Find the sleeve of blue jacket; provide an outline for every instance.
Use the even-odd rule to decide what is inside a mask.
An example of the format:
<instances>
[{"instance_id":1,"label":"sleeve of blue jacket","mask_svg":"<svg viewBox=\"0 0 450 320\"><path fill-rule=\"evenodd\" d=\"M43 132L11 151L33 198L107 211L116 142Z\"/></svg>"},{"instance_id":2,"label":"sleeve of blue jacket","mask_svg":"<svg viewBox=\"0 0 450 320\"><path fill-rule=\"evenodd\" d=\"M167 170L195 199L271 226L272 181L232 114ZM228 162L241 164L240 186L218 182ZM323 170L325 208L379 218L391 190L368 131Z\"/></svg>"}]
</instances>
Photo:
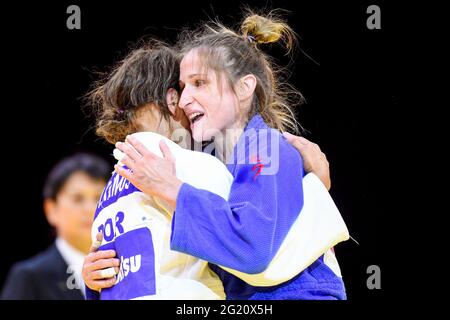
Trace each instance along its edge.
<instances>
[{"instance_id":1,"label":"sleeve of blue jacket","mask_svg":"<svg viewBox=\"0 0 450 320\"><path fill-rule=\"evenodd\" d=\"M178 195L175 214L172 223L171 249L185 253L216 264L250 274L258 273L264 271L276 253L293 223L299 214L303 205L302 179L303 175L303 167L301 158L298 152L283 139L280 139L278 170L271 174L258 174L254 164L235 164L231 171L234 177L228 201L215 194L205 190L197 189L186 183L183 184Z\"/></svg>"}]
</instances>

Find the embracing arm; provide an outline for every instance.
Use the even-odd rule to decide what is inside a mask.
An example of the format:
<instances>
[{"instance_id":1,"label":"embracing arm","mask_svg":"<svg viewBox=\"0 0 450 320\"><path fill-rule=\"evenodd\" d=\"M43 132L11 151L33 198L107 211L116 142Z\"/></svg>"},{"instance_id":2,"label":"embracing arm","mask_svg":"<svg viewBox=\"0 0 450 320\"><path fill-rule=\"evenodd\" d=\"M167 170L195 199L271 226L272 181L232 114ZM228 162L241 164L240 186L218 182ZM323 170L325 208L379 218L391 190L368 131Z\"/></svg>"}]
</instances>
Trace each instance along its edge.
<instances>
[{"instance_id":1,"label":"embracing arm","mask_svg":"<svg viewBox=\"0 0 450 320\"><path fill-rule=\"evenodd\" d=\"M118 143L116 147L126 155L121 161L130 169L128 170L116 165L116 171L127 179L146 194L158 196L168 202L173 201L176 208L172 223L171 248L213 263L248 273L258 273L264 270L273 258L290 228L300 212L303 204L302 180L303 170L301 156L284 142L279 155L283 162L275 174L258 174L254 169L254 164L237 164L228 202L212 192L195 188L176 179L174 161L163 142L160 146L164 157L163 159L151 153L138 141L131 138L127 141L131 144Z\"/></svg>"},{"instance_id":2,"label":"embracing arm","mask_svg":"<svg viewBox=\"0 0 450 320\"><path fill-rule=\"evenodd\" d=\"M261 272L268 266L302 208L303 204L302 179L302 168L299 155L293 150L288 156L293 157L292 161L284 161L289 165L281 165L276 174L258 175L251 169L255 166L249 164L237 165L235 177L228 201L208 191L197 189L187 184L183 184L178 195L172 226L171 248L200 258L219 265L252 274ZM298 172L295 176L291 172Z\"/></svg>"}]
</instances>

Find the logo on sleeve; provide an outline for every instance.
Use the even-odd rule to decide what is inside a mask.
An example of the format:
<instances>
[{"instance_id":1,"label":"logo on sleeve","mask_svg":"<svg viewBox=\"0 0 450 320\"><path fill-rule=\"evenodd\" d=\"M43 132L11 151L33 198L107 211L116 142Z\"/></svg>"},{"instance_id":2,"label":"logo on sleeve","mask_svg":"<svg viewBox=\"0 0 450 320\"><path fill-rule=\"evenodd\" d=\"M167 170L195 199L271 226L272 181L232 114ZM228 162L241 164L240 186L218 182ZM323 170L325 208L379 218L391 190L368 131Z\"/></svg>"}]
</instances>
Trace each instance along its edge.
<instances>
[{"instance_id":1,"label":"logo on sleeve","mask_svg":"<svg viewBox=\"0 0 450 320\"><path fill-rule=\"evenodd\" d=\"M250 159L251 163L255 163L255 164L252 168L252 172L255 171L255 176L254 174L253 180L257 179L256 178L261 172L264 167L264 164L263 164L258 156L251 156Z\"/></svg>"}]
</instances>

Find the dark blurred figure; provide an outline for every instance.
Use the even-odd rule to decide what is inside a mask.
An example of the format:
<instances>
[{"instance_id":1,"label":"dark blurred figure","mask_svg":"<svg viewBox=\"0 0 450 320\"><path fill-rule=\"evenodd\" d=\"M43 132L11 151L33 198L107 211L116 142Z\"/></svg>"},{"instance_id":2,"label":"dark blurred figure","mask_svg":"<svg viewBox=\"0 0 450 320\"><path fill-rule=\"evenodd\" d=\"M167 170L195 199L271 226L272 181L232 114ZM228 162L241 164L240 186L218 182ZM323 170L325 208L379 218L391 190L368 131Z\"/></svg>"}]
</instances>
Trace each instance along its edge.
<instances>
[{"instance_id":1,"label":"dark blurred figure","mask_svg":"<svg viewBox=\"0 0 450 320\"><path fill-rule=\"evenodd\" d=\"M43 188L44 211L49 224L55 228L57 238L53 244L46 250L27 260L16 263L11 269L7 278L0 299L84 299L84 283L81 276L81 272L84 256L88 253L91 243L91 227L96 206L99 199L112 170L107 162L99 157L83 153L79 153L61 160L50 172Z\"/></svg>"}]
</instances>

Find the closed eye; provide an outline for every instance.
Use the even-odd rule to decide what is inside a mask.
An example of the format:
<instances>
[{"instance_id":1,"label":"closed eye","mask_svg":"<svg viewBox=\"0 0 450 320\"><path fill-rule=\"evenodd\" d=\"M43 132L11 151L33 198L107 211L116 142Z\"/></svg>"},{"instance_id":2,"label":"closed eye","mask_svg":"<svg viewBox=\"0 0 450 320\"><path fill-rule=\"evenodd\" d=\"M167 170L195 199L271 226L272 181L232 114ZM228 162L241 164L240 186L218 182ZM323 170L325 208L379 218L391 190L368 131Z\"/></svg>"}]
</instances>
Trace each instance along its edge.
<instances>
[{"instance_id":1,"label":"closed eye","mask_svg":"<svg viewBox=\"0 0 450 320\"><path fill-rule=\"evenodd\" d=\"M195 86L198 87L203 86L205 83L205 81L200 79L196 79L198 80L195 80Z\"/></svg>"}]
</instances>

